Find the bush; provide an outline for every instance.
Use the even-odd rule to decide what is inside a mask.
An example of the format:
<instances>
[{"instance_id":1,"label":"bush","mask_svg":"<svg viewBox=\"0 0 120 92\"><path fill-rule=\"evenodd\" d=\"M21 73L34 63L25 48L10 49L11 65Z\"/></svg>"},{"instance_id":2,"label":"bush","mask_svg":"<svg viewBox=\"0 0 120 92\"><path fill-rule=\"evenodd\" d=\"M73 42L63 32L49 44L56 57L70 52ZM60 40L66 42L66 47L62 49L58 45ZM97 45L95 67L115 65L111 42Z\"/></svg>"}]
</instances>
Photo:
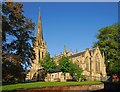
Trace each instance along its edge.
<instances>
[{"instance_id":1,"label":"bush","mask_svg":"<svg viewBox=\"0 0 120 92\"><path fill-rule=\"evenodd\" d=\"M83 75L82 74L79 81L87 81L86 77Z\"/></svg>"}]
</instances>

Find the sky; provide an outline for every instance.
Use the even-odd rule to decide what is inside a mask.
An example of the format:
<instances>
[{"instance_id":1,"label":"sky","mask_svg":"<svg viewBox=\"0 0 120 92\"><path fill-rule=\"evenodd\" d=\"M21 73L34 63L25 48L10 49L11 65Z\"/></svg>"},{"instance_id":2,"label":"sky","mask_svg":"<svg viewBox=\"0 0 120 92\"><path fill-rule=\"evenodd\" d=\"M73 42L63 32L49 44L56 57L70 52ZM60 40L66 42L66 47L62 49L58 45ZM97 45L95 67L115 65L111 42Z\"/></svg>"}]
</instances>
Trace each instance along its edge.
<instances>
[{"instance_id":1,"label":"sky","mask_svg":"<svg viewBox=\"0 0 120 92\"><path fill-rule=\"evenodd\" d=\"M97 3L89 2L76 2L78 3L68 2L56 2L58 3L52 2L23 2L24 7L23 5L24 14L25 16L32 19L32 20L35 24L35 37L36 35L36 31L38 20L38 11L40 6L40 12L42 23L42 28L44 39L47 44L47 51L50 52L51 56L58 55L62 52L63 52L64 46L65 44L68 52L69 51L72 50L75 54L76 50L76 49L80 52L86 49L87 48L92 48L93 44L93 43L97 41L96 35L98 34L98 30L99 30L104 27L109 26L117 22L118 22L118 3L112 2L102 2L104 3L96 2Z\"/></svg>"}]
</instances>

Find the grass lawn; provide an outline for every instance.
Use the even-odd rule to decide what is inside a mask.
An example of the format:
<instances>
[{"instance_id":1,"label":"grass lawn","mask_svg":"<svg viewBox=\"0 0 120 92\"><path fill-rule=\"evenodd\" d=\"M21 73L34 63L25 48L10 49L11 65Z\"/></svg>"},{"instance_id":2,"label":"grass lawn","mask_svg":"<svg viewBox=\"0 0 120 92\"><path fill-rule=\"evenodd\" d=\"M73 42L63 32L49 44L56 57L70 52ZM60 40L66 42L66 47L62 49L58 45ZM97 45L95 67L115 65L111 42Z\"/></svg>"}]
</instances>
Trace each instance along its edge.
<instances>
[{"instance_id":1,"label":"grass lawn","mask_svg":"<svg viewBox=\"0 0 120 92\"><path fill-rule=\"evenodd\" d=\"M36 88L40 87L44 87L57 86L71 85L81 85L94 84L99 84L102 82L96 81L87 81L83 82L36 82L26 83L12 84L8 85L4 85L2 86L2 90L11 90L24 89Z\"/></svg>"}]
</instances>

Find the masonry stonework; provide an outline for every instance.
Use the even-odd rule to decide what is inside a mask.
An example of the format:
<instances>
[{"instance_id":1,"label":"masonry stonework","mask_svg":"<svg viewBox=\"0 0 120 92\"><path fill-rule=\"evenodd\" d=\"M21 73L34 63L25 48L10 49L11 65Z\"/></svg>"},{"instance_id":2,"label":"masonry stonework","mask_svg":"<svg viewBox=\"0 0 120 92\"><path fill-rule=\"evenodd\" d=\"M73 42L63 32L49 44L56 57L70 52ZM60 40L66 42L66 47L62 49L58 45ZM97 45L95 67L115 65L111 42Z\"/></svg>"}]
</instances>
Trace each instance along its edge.
<instances>
[{"instance_id":1,"label":"masonry stonework","mask_svg":"<svg viewBox=\"0 0 120 92\"><path fill-rule=\"evenodd\" d=\"M101 80L101 78L106 78L107 74L106 73L105 58L104 53L101 53L101 52L98 46L96 48L92 49L88 49L88 47L85 51L81 52L78 52L74 54L73 53L71 49L68 53L65 46L64 48L64 52L57 56L54 56L53 58L55 61L57 65L59 65L59 61L62 57L63 56L68 56L73 62L74 63L75 63L80 67L82 68L83 72L82 74L85 75L88 80ZM39 74L38 71L42 68L39 63L39 60L43 59L43 58L45 55L47 51L46 43L45 42L43 38L42 27L41 19L40 17L40 13L39 11L38 20L38 26L36 36L36 40L33 45L33 48L35 52L35 59L34 59L31 67L30 70L27 75L26 80L34 80L38 75ZM54 77L53 79L51 79L52 77L50 76L55 76L53 75L60 77L58 78L62 78L59 80L62 80L63 76L64 75L60 72L51 74L49 73L47 74L47 78L44 80L48 81L50 80L54 81ZM70 76L69 77L70 79Z\"/></svg>"},{"instance_id":2,"label":"masonry stonework","mask_svg":"<svg viewBox=\"0 0 120 92\"><path fill-rule=\"evenodd\" d=\"M64 47L64 51L63 54L61 54L57 56L54 57L54 59L58 65L59 64L59 60L63 57L61 56L67 56L71 59L73 63L76 63L81 69L82 67L83 72L82 75L85 75L88 80L101 80L101 78L102 78L106 79L107 75L106 72L106 68L104 58L104 52L102 55L99 48L97 45L97 47L93 49L88 49L88 47L85 51L81 52L80 52L73 54L72 51L67 52Z\"/></svg>"},{"instance_id":3,"label":"masonry stonework","mask_svg":"<svg viewBox=\"0 0 120 92\"><path fill-rule=\"evenodd\" d=\"M42 68L39 63L40 60L43 59L43 58L45 55L47 51L46 43L45 42L43 36L42 29L42 25L41 20L40 13L39 11L38 18L38 26L36 35L36 39L33 45L33 49L35 53L35 59L34 59L32 64L31 65L30 71L28 73L26 77L26 80L36 80L36 78L38 75L38 71Z\"/></svg>"}]
</instances>

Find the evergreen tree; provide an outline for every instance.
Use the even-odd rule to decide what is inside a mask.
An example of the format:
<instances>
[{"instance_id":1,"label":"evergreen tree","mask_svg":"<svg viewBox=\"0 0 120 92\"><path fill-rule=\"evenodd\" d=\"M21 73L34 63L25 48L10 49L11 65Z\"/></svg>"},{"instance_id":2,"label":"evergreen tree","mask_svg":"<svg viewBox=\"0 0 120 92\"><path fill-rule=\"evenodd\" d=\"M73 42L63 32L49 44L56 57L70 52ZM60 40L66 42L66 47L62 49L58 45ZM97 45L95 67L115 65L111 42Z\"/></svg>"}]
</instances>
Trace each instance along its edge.
<instances>
[{"instance_id":1,"label":"evergreen tree","mask_svg":"<svg viewBox=\"0 0 120 92\"><path fill-rule=\"evenodd\" d=\"M11 75L11 76L15 76L12 78L16 78L20 77L18 73L18 76L17 77L12 74L13 71L17 71L15 72L17 73L25 72L22 70L25 70L30 64L30 60L33 59L32 56L34 54L30 42L32 42L34 39L33 35L34 31L34 24L31 19L28 18L24 16L23 5L22 3L12 2L3 2L2 5L2 53L3 71L3 75L4 75L3 79L6 77L4 76L9 76L5 72L9 67L9 66L14 70L11 70L9 71ZM12 67L16 67L19 69L15 70L15 69L17 69ZM18 71L16 70L21 69ZM10 65L11 63L11 67Z\"/></svg>"}]
</instances>

